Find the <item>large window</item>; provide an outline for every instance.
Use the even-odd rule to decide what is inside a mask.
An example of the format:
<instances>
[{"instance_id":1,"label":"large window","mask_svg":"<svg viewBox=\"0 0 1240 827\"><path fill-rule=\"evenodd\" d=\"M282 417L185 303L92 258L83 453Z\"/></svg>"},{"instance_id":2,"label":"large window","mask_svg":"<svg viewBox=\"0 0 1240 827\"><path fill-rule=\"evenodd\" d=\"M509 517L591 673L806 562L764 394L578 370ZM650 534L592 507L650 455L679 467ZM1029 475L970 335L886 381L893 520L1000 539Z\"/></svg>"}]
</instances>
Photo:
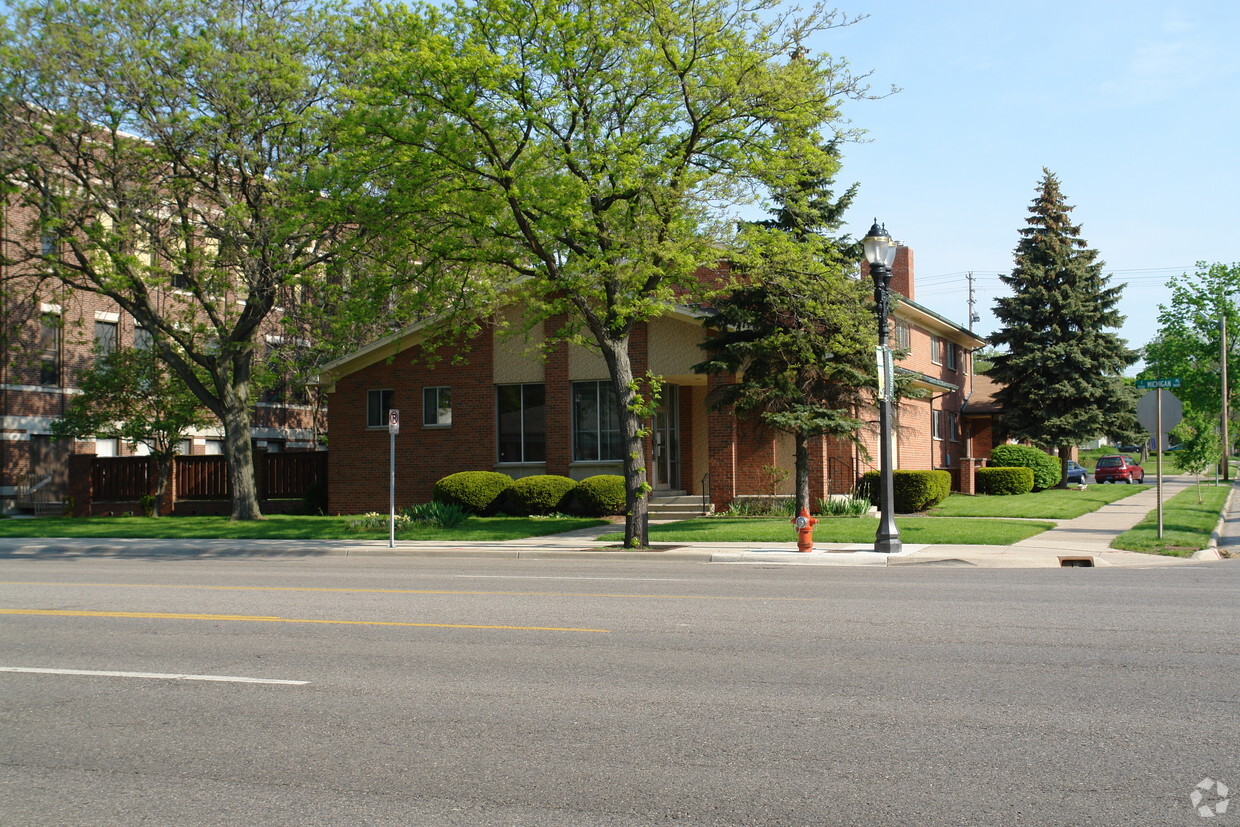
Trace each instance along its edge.
<instances>
[{"instance_id":1,"label":"large window","mask_svg":"<svg viewBox=\"0 0 1240 827\"><path fill-rule=\"evenodd\" d=\"M369 390L367 394L367 427L386 427L388 423L388 412L392 407L394 390L389 389Z\"/></svg>"},{"instance_id":2,"label":"large window","mask_svg":"<svg viewBox=\"0 0 1240 827\"><path fill-rule=\"evenodd\" d=\"M944 439L944 431L943 412L939 410L931 410L931 435L933 439L940 440Z\"/></svg>"},{"instance_id":3,"label":"large window","mask_svg":"<svg viewBox=\"0 0 1240 827\"><path fill-rule=\"evenodd\" d=\"M543 384L497 385L498 461L502 463L525 462L544 462L546 453L545 414L545 389Z\"/></svg>"},{"instance_id":4,"label":"large window","mask_svg":"<svg viewBox=\"0 0 1240 827\"><path fill-rule=\"evenodd\" d=\"M451 424L452 417L451 400L451 388L447 386L440 386L436 387L425 387L423 391L423 426L447 426Z\"/></svg>"},{"instance_id":5,"label":"large window","mask_svg":"<svg viewBox=\"0 0 1240 827\"><path fill-rule=\"evenodd\" d=\"M937 335L931 335L931 362L935 364L942 364L942 352L944 343Z\"/></svg>"},{"instance_id":6,"label":"large window","mask_svg":"<svg viewBox=\"0 0 1240 827\"><path fill-rule=\"evenodd\" d=\"M953 370L958 370L958 347L955 343L943 342L946 368Z\"/></svg>"},{"instance_id":7,"label":"large window","mask_svg":"<svg viewBox=\"0 0 1240 827\"><path fill-rule=\"evenodd\" d=\"M114 353L117 347L117 334L118 326L117 322L97 319L94 324L94 346L96 354L101 357Z\"/></svg>"},{"instance_id":8,"label":"large window","mask_svg":"<svg viewBox=\"0 0 1240 827\"><path fill-rule=\"evenodd\" d=\"M39 385L51 387L59 386L60 382L61 350L61 319L57 313L44 312L40 319L39 354Z\"/></svg>"},{"instance_id":9,"label":"large window","mask_svg":"<svg viewBox=\"0 0 1240 827\"><path fill-rule=\"evenodd\" d=\"M573 382L572 389L573 419L573 461L605 461L622 459L618 409L609 383L605 381Z\"/></svg>"}]
</instances>

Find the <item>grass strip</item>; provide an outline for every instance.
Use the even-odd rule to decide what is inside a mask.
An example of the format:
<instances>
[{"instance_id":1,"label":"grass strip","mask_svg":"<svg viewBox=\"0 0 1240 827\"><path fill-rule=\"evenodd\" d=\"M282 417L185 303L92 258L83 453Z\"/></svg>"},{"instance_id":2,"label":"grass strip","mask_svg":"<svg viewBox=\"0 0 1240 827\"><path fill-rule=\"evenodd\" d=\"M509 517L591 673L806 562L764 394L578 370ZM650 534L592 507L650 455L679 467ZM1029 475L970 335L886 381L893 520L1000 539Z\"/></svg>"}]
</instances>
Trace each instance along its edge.
<instances>
[{"instance_id":1,"label":"grass strip","mask_svg":"<svg viewBox=\"0 0 1240 827\"><path fill-rule=\"evenodd\" d=\"M1091 484L1083 491L1075 488L1063 489L1050 489L1034 493L1004 496L951 494L943 503L928 512L931 517L990 517L1052 519L1072 519L1097 510L1101 506L1147 490L1145 485L1110 484L1106 485Z\"/></svg>"},{"instance_id":2,"label":"grass strip","mask_svg":"<svg viewBox=\"0 0 1240 827\"><path fill-rule=\"evenodd\" d=\"M1055 526L1050 522L959 519L932 517L901 517L896 520L903 542L921 544L1009 545L1040 533ZM650 526L651 542L780 542L795 547L796 531L787 518L740 518L710 517ZM874 517L831 517L820 519L814 530L814 542L819 543L846 543L873 544L879 520ZM622 539L622 535L607 535L608 539Z\"/></svg>"},{"instance_id":3,"label":"grass strip","mask_svg":"<svg viewBox=\"0 0 1240 827\"><path fill-rule=\"evenodd\" d=\"M73 538L199 539L345 540L365 540L388 539L387 524L369 531L349 528L349 522L357 517L272 515L261 521L231 521L223 516L143 517L100 517L82 518L48 517L0 520L0 537ZM450 529L420 524L397 530L397 539L415 541L499 541L547 535L604 524L602 520L583 518L546 519L510 517L471 517L461 525Z\"/></svg>"},{"instance_id":4,"label":"grass strip","mask_svg":"<svg viewBox=\"0 0 1240 827\"><path fill-rule=\"evenodd\" d=\"M1232 486L1207 484L1203 483L1200 488L1202 502L1198 503L1197 486L1190 487L1163 503L1163 537L1159 539L1157 531L1158 520L1157 509L1151 511L1141 523L1120 535L1110 544L1114 548L1169 556L1188 557L1207 546L1212 532L1219 520Z\"/></svg>"}]
</instances>

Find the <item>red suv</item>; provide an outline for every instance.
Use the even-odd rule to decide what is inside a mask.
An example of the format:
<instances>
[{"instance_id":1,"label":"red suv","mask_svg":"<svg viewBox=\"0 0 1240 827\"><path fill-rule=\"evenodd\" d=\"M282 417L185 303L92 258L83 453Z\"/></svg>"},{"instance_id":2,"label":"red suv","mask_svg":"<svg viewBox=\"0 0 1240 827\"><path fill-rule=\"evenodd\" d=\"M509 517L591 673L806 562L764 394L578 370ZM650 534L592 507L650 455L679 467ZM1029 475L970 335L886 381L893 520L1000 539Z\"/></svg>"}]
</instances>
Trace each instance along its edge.
<instances>
[{"instance_id":1,"label":"red suv","mask_svg":"<svg viewBox=\"0 0 1240 827\"><path fill-rule=\"evenodd\" d=\"M1143 482L1144 472L1140 465L1129 456L1125 455L1101 456L1097 462L1094 476L1096 483L1115 482L1124 482L1129 484Z\"/></svg>"}]
</instances>

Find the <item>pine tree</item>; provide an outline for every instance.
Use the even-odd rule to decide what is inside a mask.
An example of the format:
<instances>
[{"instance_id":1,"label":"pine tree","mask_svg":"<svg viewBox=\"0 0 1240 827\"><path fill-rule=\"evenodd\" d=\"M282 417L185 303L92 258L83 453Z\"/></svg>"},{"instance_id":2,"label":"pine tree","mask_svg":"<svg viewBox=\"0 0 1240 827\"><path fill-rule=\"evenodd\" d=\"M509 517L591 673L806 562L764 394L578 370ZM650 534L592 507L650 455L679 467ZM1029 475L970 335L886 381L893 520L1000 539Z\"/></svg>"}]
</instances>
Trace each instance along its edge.
<instances>
[{"instance_id":1,"label":"pine tree","mask_svg":"<svg viewBox=\"0 0 1240 827\"><path fill-rule=\"evenodd\" d=\"M739 416L755 419L770 428L792 434L795 446L796 509L808 508L810 468L808 445L810 438L825 435L857 442L865 423L857 416L875 383L873 375L874 317L866 285L851 273L860 257L857 242L837 235L844 212L856 192L856 184L837 198L832 193L834 162L816 170L809 166L791 188L774 191L773 219L743 225L732 263L735 278L712 302L718 314L706 323L718 333L701 344L709 358L693 368L699 372L737 376L735 381L719 387L710 401L715 408L732 407ZM826 145L828 160L838 158L836 146Z\"/></svg>"},{"instance_id":2,"label":"pine tree","mask_svg":"<svg viewBox=\"0 0 1240 827\"><path fill-rule=\"evenodd\" d=\"M1080 235L1080 226L1069 221L1070 206L1066 204L1057 178L1046 169L1015 252L1015 269L1002 279L1014 293L995 302L995 314L1003 326L990 340L1007 350L996 356L989 375L1003 386L996 395L1004 410L1003 421L1010 435L1045 448L1057 448L1064 465L1074 444L1109 431L1134 417L1131 396L1123 391L1122 370L1136 361L1137 355L1115 332L1125 318L1116 310L1123 286L1109 286L1110 277L1103 274L1103 263Z\"/></svg>"}]
</instances>

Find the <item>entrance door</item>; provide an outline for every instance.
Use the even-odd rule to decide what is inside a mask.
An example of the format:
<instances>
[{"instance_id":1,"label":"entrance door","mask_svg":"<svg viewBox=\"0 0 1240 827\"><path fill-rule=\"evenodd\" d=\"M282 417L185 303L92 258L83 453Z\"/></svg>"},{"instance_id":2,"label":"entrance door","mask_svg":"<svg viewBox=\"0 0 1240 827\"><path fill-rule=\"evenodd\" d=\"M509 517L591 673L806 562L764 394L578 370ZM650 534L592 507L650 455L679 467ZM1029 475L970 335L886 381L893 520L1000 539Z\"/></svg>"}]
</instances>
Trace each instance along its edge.
<instances>
[{"instance_id":1,"label":"entrance door","mask_svg":"<svg viewBox=\"0 0 1240 827\"><path fill-rule=\"evenodd\" d=\"M676 384L664 387L664 399L654 416L654 462L652 487L657 491L679 490L680 486L679 388Z\"/></svg>"}]
</instances>

